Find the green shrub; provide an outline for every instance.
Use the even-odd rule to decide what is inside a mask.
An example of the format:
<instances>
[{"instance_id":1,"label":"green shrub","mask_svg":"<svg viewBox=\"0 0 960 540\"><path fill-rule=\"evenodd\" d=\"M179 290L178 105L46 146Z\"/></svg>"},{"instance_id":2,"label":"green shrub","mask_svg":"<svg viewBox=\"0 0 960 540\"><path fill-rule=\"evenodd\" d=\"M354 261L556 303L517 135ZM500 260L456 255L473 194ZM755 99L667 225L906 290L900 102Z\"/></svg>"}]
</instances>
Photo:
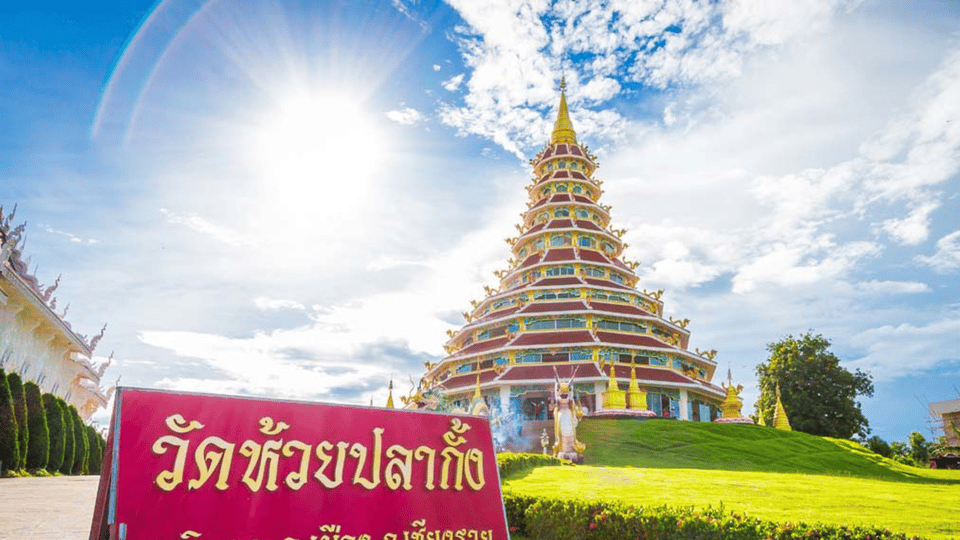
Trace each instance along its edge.
<instances>
[{"instance_id":1,"label":"green shrub","mask_svg":"<svg viewBox=\"0 0 960 540\"><path fill-rule=\"evenodd\" d=\"M619 540L626 539L687 540L880 540L884 539L907 540L907 535L876 527L793 523L782 524L750 517L744 514L726 512L723 508L700 510L691 508L651 507L626 506L620 503L612 503L549 499L507 492L503 495L510 532L543 540Z\"/></svg>"},{"instance_id":2,"label":"green shrub","mask_svg":"<svg viewBox=\"0 0 960 540\"><path fill-rule=\"evenodd\" d=\"M49 456L49 432L41 392L38 386L32 382L27 382L24 386L24 392L27 409L29 434L26 468L30 470L47 467Z\"/></svg>"},{"instance_id":3,"label":"green shrub","mask_svg":"<svg viewBox=\"0 0 960 540\"><path fill-rule=\"evenodd\" d=\"M13 372L8 374L7 378L15 415L17 421L18 437L19 459L16 469L25 469L26 465L29 441L29 436L28 417L22 379L18 374Z\"/></svg>"},{"instance_id":4,"label":"green shrub","mask_svg":"<svg viewBox=\"0 0 960 540\"><path fill-rule=\"evenodd\" d=\"M74 458L72 469L72 474L87 474L88 443L85 431L85 426L75 406L69 405L68 410L73 422L74 442L75 447Z\"/></svg>"},{"instance_id":5,"label":"green shrub","mask_svg":"<svg viewBox=\"0 0 960 540\"><path fill-rule=\"evenodd\" d=\"M63 412L63 429L65 438L64 447L64 455L62 464L58 471L64 474L71 474L74 462L76 447L74 438L75 434L73 418L65 401L61 398L56 399Z\"/></svg>"},{"instance_id":6,"label":"green shrub","mask_svg":"<svg viewBox=\"0 0 960 540\"><path fill-rule=\"evenodd\" d=\"M13 402L9 388L7 377L4 370L0 369L0 470L16 470L20 457L18 435L18 427Z\"/></svg>"},{"instance_id":7,"label":"green shrub","mask_svg":"<svg viewBox=\"0 0 960 540\"><path fill-rule=\"evenodd\" d=\"M63 411L57 399L53 394L46 393L42 396L45 409L45 413L49 434L49 455L47 467L47 471L54 472L60 470L64 461L65 439Z\"/></svg>"},{"instance_id":8,"label":"green shrub","mask_svg":"<svg viewBox=\"0 0 960 540\"><path fill-rule=\"evenodd\" d=\"M557 466L571 463L550 455L546 455L531 453L497 453L497 459L500 478L504 478L511 474L528 469L545 466Z\"/></svg>"}]
</instances>

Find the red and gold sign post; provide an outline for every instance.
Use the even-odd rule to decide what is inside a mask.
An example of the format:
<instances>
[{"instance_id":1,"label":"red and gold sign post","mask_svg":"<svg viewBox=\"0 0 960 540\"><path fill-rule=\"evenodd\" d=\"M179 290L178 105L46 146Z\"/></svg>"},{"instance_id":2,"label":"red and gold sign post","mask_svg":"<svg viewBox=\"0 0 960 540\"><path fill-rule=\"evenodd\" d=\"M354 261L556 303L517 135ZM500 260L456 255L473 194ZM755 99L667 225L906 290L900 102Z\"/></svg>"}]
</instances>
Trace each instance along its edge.
<instances>
[{"instance_id":1,"label":"red and gold sign post","mask_svg":"<svg viewBox=\"0 0 960 540\"><path fill-rule=\"evenodd\" d=\"M124 388L118 390L90 539L171 540L453 540L508 539L495 453L488 420L481 417Z\"/></svg>"}]
</instances>

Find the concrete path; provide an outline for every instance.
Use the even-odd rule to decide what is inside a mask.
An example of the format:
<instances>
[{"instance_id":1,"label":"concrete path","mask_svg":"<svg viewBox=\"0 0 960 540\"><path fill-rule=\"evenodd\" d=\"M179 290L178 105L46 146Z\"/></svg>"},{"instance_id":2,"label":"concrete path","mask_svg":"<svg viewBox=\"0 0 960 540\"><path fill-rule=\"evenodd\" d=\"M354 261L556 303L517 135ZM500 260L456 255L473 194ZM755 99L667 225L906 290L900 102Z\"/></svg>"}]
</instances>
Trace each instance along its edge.
<instances>
[{"instance_id":1,"label":"concrete path","mask_svg":"<svg viewBox=\"0 0 960 540\"><path fill-rule=\"evenodd\" d=\"M72 477L30 478L0 478L0 539L61 540L87 540L89 533L99 480L98 476L76 476Z\"/></svg>"}]
</instances>

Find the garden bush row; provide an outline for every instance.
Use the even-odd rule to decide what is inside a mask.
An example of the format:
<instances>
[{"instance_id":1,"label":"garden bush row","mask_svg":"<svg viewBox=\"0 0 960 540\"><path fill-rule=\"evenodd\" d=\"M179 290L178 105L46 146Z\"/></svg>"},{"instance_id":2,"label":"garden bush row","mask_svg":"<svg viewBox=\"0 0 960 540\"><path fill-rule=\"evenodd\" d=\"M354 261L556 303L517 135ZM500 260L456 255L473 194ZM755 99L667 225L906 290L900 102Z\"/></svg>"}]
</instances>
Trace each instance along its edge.
<instances>
[{"instance_id":1,"label":"garden bush row","mask_svg":"<svg viewBox=\"0 0 960 540\"><path fill-rule=\"evenodd\" d=\"M537 467L546 466L557 466L567 464L571 462L562 460L551 455L546 455L531 453L497 453L497 459L499 472L501 479L516 472Z\"/></svg>"},{"instance_id":2,"label":"garden bush row","mask_svg":"<svg viewBox=\"0 0 960 540\"><path fill-rule=\"evenodd\" d=\"M95 428L84 425L76 408L50 393L42 394L38 386L32 382L23 383L19 375L15 373L7 374L0 368L0 473L17 476L25 471L40 475L48 473L75 474L99 474L105 441Z\"/></svg>"},{"instance_id":3,"label":"garden bush row","mask_svg":"<svg viewBox=\"0 0 960 540\"><path fill-rule=\"evenodd\" d=\"M510 532L542 540L629 540L636 539L659 540L818 540L907 540L909 536L876 527L796 523L777 523L726 511L721 507L707 509L629 506L621 503L614 503L551 499L507 492L503 495Z\"/></svg>"}]
</instances>

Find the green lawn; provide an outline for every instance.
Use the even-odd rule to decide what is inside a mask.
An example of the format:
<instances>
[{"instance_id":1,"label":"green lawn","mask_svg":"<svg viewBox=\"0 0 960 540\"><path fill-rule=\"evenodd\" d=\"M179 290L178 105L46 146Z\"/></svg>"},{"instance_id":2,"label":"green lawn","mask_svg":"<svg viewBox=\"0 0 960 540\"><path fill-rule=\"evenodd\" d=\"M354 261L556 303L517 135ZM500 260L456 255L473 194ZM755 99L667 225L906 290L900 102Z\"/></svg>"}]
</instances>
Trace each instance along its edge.
<instances>
[{"instance_id":1,"label":"green lawn","mask_svg":"<svg viewBox=\"0 0 960 540\"><path fill-rule=\"evenodd\" d=\"M504 490L555 497L626 501L631 504L705 507L723 505L726 509L772 520L877 525L888 527L893 531L939 539L960 538L960 471L927 470L903 466L864 450L855 443L751 426L707 424L670 421L590 421L581 424L581 439L587 444L586 465L574 467L544 467L518 473L504 480Z\"/></svg>"}]
</instances>

